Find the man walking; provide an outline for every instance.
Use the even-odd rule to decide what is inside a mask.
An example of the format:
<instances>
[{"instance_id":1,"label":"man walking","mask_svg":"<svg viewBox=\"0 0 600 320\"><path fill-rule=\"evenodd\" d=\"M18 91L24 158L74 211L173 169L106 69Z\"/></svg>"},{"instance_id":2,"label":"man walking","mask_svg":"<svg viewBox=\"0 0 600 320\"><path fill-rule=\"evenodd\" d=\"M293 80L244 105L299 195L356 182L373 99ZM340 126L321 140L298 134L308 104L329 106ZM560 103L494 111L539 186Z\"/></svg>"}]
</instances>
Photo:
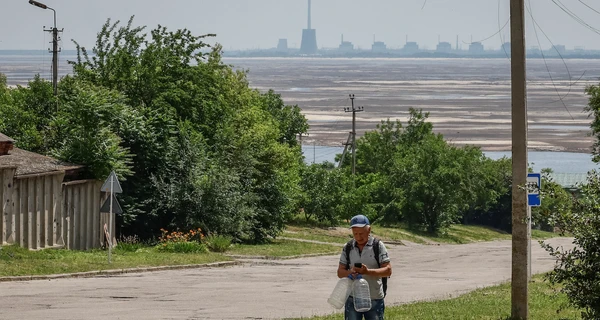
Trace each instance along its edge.
<instances>
[{"instance_id":1,"label":"man walking","mask_svg":"<svg viewBox=\"0 0 600 320\"><path fill-rule=\"evenodd\" d=\"M366 312L357 312L355 309L352 294L347 300L345 306L345 320L360 320L364 318L366 320L384 320L384 312L385 308L384 301L387 279L392 273L392 268L386 248L382 241L371 236L371 227L368 218L363 215L357 215L352 218L350 224L354 238L345 245L341 255L337 272L339 278L347 277L350 275L355 279L360 273L368 283L370 291L372 306L370 310ZM360 263L362 267L356 267L355 263Z\"/></svg>"}]
</instances>

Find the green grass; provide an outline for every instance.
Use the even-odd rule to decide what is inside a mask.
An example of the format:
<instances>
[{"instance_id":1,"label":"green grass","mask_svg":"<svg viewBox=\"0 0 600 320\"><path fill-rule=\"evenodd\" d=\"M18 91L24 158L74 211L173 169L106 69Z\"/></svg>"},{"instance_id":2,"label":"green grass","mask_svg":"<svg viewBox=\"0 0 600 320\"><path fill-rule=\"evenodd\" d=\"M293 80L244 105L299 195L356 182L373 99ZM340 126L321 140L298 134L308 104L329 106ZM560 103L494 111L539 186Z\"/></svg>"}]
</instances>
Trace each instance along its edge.
<instances>
[{"instance_id":1,"label":"green grass","mask_svg":"<svg viewBox=\"0 0 600 320\"><path fill-rule=\"evenodd\" d=\"M532 237L533 239L542 240L551 238L555 237L559 237L560 235L556 233L545 231L533 229L532 232Z\"/></svg>"},{"instance_id":2,"label":"green grass","mask_svg":"<svg viewBox=\"0 0 600 320\"><path fill-rule=\"evenodd\" d=\"M386 308L385 319L404 320L459 320L463 319L502 320L510 319L511 302L510 289L510 283L482 289L451 299L429 302L420 302ZM567 306L567 297L563 294L557 294L541 276L536 276L529 287L529 297L530 319L541 320L569 320L580 319L580 311ZM313 320L328 320L341 319L340 313L327 316L309 318Z\"/></svg>"},{"instance_id":3,"label":"green grass","mask_svg":"<svg viewBox=\"0 0 600 320\"><path fill-rule=\"evenodd\" d=\"M511 235L503 231L483 226L463 225L452 225L444 234L438 235L433 235L423 232L413 231L401 225L393 227L385 227L377 225L372 225L372 233L384 241L409 241L420 244L431 243L462 244L485 241L506 240L511 239ZM346 243L351 237L351 230L346 227L328 228L315 226L301 225L289 225L282 235L288 238L320 241L341 244ZM532 230L532 238L540 240L559 236L558 234L539 230Z\"/></svg>"},{"instance_id":4,"label":"green grass","mask_svg":"<svg viewBox=\"0 0 600 320\"><path fill-rule=\"evenodd\" d=\"M230 258L219 254L211 253L192 254L178 253L158 253L154 247L146 247L133 252L116 249L112 252L112 263L108 265L107 251L100 250L82 251L75 251L60 249L49 249L38 251L31 251L15 246L2 246L0 250L0 276L44 275L102 270L172 265L201 264L233 260Z\"/></svg>"},{"instance_id":5,"label":"green grass","mask_svg":"<svg viewBox=\"0 0 600 320\"><path fill-rule=\"evenodd\" d=\"M271 241L271 243L260 245L234 245L228 252L229 254L238 255L260 256L277 257L294 256L298 255L311 254L328 253L335 254L341 252L341 246L321 244L277 239Z\"/></svg>"},{"instance_id":6,"label":"green grass","mask_svg":"<svg viewBox=\"0 0 600 320\"><path fill-rule=\"evenodd\" d=\"M327 228L311 227L287 226L282 236L289 238L326 242L343 244L350 240L352 235L350 228L339 228L331 229Z\"/></svg>"}]
</instances>

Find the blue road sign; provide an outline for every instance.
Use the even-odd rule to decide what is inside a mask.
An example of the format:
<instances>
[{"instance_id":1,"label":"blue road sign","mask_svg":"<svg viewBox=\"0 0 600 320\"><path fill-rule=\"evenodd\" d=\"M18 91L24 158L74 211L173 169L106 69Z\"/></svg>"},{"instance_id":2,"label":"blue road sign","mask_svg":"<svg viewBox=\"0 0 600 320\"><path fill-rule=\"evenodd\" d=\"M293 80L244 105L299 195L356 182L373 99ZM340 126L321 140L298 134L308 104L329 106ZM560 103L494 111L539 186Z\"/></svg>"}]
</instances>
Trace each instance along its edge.
<instances>
[{"instance_id":1,"label":"blue road sign","mask_svg":"<svg viewBox=\"0 0 600 320\"><path fill-rule=\"evenodd\" d=\"M541 198L540 194L541 184L541 173L528 173L527 180L528 203L529 206L541 206Z\"/></svg>"}]
</instances>

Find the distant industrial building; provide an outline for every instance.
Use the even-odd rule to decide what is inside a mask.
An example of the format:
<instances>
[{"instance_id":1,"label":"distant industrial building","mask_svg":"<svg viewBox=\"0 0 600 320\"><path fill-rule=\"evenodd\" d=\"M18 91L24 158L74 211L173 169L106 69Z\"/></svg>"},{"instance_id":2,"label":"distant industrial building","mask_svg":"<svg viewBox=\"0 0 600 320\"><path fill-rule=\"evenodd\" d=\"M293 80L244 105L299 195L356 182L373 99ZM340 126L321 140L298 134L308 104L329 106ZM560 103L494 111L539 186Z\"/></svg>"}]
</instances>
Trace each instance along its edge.
<instances>
[{"instance_id":1,"label":"distant industrial building","mask_svg":"<svg viewBox=\"0 0 600 320\"><path fill-rule=\"evenodd\" d=\"M484 47L481 42L472 42L469 46L469 54L473 55L477 55L484 54Z\"/></svg>"},{"instance_id":2,"label":"distant industrial building","mask_svg":"<svg viewBox=\"0 0 600 320\"><path fill-rule=\"evenodd\" d=\"M541 51L539 47L537 46L532 46L527 50L527 54L532 55L541 55Z\"/></svg>"},{"instance_id":3,"label":"distant industrial building","mask_svg":"<svg viewBox=\"0 0 600 320\"><path fill-rule=\"evenodd\" d=\"M407 54L413 54L418 52L419 50L419 46L417 42L406 42L403 48L404 53Z\"/></svg>"},{"instance_id":4,"label":"distant industrial building","mask_svg":"<svg viewBox=\"0 0 600 320\"><path fill-rule=\"evenodd\" d=\"M288 40L286 39L279 39L277 47L277 51L280 52L287 52L288 50Z\"/></svg>"},{"instance_id":5,"label":"distant industrial building","mask_svg":"<svg viewBox=\"0 0 600 320\"><path fill-rule=\"evenodd\" d=\"M503 44L502 45L500 50L503 51L504 51L510 54L511 52L511 44L510 42L506 42Z\"/></svg>"},{"instance_id":6,"label":"distant industrial building","mask_svg":"<svg viewBox=\"0 0 600 320\"><path fill-rule=\"evenodd\" d=\"M436 52L441 53L448 53L452 51L452 47L450 43L448 42L439 42L436 48Z\"/></svg>"},{"instance_id":7,"label":"distant industrial building","mask_svg":"<svg viewBox=\"0 0 600 320\"><path fill-rule=\"evenodd\" d=\"M311 28L311 0L308 0L308 24L307 29L303 29L301 46L300 51L301 54L316 54L318 49L317 44L316 34L316 30Z\"/></svg>"},{"instance_id":8,"label":"distant industrial building","mask_svg":"<svg viewBox=\"0 0 600 320\"><path fill-rule=\"evenodd\" d=\"M385 43L381 41L376 41L372 44L372 48L371 48L373 52L385 52L387 51L387 47Z\"/></svg>"},{"instance_id":9,"label":"distant industrial building","mask_svg":"<svg viewBox=\"0 0 600 320\"><path fill-rule=\"evenodd\" d=\"M554 53L557 53L561 55L565 55L567 53L566 51L566 47L563 45L554 45L552 49L551 47L551 51L554 51Z\"/></svg>"},{"instance_id":10,"label":"distant industrial building","mask_svg":"<svg viewBox=\"0 0 600 320\"><path fill-rule=\"evenodd\" d=\"M342 35L342 42L338 48L338 50L342 51L343 52L349 52L354 51L354 44L351 43L353 42L348 41L344 41L344 35Z\"/></svg>"},{"instance_id":11,"label":"distant industrial building","mask_svg":"<svg viewBox=\"0 0 600 320\"><path fill-rule=\"evenodd\" d=\"M344 38L342 34L341 38L341 42L338 48L339 51L344 52L350 52L354 50L354 46L351 42L347 41L344 41Z\"/></svg>"}]
</instances>

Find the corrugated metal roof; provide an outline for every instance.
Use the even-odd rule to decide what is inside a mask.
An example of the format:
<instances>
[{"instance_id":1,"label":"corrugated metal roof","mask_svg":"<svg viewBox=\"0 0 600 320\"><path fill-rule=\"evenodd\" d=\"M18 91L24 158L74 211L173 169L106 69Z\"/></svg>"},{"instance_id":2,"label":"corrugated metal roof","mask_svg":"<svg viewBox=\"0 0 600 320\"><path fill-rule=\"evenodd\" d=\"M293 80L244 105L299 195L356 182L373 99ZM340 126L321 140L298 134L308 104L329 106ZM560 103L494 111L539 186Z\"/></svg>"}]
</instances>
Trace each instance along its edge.
<instances>
[{"instance_id":1,"label":"corrugated metal roof","mask_svg":"<svg viewBox=\"0 0 600 320\"><path fill-rule=\"evenodd\" d=\"M17 148L15 148L6 155L0 156L0 167L17 167L16 176L32 174L45 173L55 171L63 171L74 170L82 168L84 166L66 163L53 158L42 155Z\"/></svg>"},{"instance_id":2,"label":"corrugated metal roof","mask_svg":"<svg viewBox=\"0 0 600 320\"><path fill-rule=\"evenodd\" d=\"M578 185L587 183L587 173L553 173L551 175L555 182L562 186L563 188L567 188L571 189L578 188Z\"/></svg>"},{"instance_id":3,"label":"corrugated metal roof","mask_svg":"<svg viewBox=\"0 0 600 320\"><path fill-rule=\"evenodd\" d=\"M1 133L0 134L0 142L10 142L14 143L14 140L11 138Z\"/></svg>"}]
</instances>

